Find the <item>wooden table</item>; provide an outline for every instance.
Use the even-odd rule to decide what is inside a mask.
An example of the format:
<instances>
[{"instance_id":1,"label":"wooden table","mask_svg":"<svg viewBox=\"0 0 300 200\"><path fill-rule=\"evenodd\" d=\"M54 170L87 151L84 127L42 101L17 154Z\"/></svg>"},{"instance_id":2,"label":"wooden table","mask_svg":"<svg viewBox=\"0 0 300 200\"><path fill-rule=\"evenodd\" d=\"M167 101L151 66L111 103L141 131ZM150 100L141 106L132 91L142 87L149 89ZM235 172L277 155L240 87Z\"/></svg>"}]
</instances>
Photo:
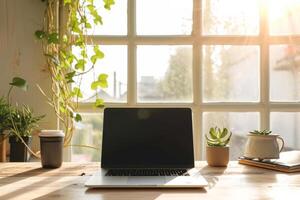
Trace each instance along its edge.
<instances>
[{"instance_id":1,"label":"wooden table","mask_svg":"<svg viewBox=\"0 0 300 200\"><path fill-rule=\"evenodd\" d=\"M116 200L122 199L135 200L139 199L148 200L177 200L181 199L185 200L196 199L194 200L205 199L237 199L241 200L252 199L262 200L269 199L300 199L300 173L288 174L257 168L240 165L235 162L231 162L227 168L213 168L206 166L206 162L200 162L196 165L201 168L201 172L209 183L209 186L203 189L88 189L84 187L84 183L92 173L99 169L100 163L64 163L62 167L58 169L50 170L42 169L39 163L0 163L0 200L19 199L25 200L30 199L68 199L72 200L83 199L101 199L105 200L109 199Z\"/></svg>"}]
</instances>

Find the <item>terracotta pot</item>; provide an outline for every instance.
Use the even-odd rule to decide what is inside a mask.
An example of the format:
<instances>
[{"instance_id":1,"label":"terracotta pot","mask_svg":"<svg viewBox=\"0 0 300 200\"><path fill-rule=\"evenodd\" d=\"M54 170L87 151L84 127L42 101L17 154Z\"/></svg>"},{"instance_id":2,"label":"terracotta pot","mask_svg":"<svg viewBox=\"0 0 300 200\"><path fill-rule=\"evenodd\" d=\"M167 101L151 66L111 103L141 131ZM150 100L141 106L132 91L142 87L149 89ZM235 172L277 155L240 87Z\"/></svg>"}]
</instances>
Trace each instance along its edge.
<instances>
[{"instance_id":1,"label":"terracotta pot","mask_svg":"<svg viewBox=\"0 0 300 200\"><path fill-rule=\"evenodd\" d=\"M229 159L229 146L221 147L207 146L206 149L206 156L207 162L209 166L218 167L224 167L228 165Z\"/></svg>"},{"instance_id":2,"label":"terracotta pot","mask_svg":"<svg viewBox=\"0 0 300 200\"><path fill-rule=\"evenodd\" d=\"M3 134L0 134L0 162L6 162L6 139Z\"/></svg>"}]
</instances>

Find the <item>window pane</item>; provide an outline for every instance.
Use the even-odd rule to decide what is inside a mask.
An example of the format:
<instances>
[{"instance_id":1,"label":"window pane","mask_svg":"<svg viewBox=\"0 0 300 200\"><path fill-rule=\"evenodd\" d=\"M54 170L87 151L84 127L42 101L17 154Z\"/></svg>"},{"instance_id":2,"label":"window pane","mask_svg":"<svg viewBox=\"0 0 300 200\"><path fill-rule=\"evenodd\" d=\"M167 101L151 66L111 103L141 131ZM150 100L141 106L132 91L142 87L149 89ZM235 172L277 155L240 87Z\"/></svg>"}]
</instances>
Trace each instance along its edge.
<instances>
[{"instance_id":1,"label":"window pane","mask_svg":"<svg viewBox=\"0 0 300 200\"><path fill-rule=\"evenodd\" d=\"M259 52L259 48L256 46L233 46L227 45L223 46L219 45L213 46L203 46L203 64L202 62L203 70L203 97L205 102L243 102L248 101L255 102L259 101Z\"/></svg>"},{"instance_id":2,"label":"window pane","mask_svg":"<svg viewBox=\"0 0 300 200\"><path fill-rule=\"evenodd\" d=\"M243 155L244 149L246 142L246 136L250 131L255 129L259 129L259 113L255 112L205 112L203 115L203 146L205 149L206 145L205 134L208 133L210 128L217 126L221 128L225 127L230 129L233 135L229 144L230 146L230 160L236 160Z\"/></svg>"},{"instance_id":3,"label":"window pane","mask_svg":"<svg viewBox=\"0 0 300 200\"><path fill-rule=\"evenodd\" d=\"M104 45L99 47L103 51L106 56L102 59L97 61L95 67L95 74L93 70L84 75L82 80L78 79L76 81L76 85L81 84L82 91L84 99L83 97L82 102L94 102L97 96L104 99L107 102L125 102L127 99L127 46L123 45ZM99 73L104 73L108 74L108 88L104 89L100 89L96 92L93 90L91 90L91 83L98 78L97 75L101 74ZM89 55L93 55L93 46L87 46L87 52ZM88 69L93 65L89 61L86 65L86 69ZM78 52L78 49L74 48L75 55L80 55L80 52Z\"/></svg>"},{"instance_id":4,"label":"window pane","mask_svg":"<svg viewBox=\"0 0 300 200\"><path fill-rule=\"evenodd\" d=\"M202 27L204 35L257 35L259 31L259 10L258 1L256 0L204 0L202 5L203 9L202 22L203 27Z\"/></svg>"},{"instance_id":5,"label":"window pane","mask_svg":"<svg viewBox=\"0 0 300 200\"><path fill-rule=\"evenodd\" d=\"M140 35L187 35L191 34L192 28L192 20L193 0L137 0L136 3L137 34Z\"/></svg>"},{"instance_id":6,"label":"window pane","mask_svg":"<svg viewBox=\"0 0 300 200\"><path fill-rule=\"evenodd\" d=\"M88 148L86 147L72 146L72 157L71 155L72 160L71 161L79 162L100 161L101 154L102 140L103 115L98 113L99 114L84 114L83 112L82 117L82 121L80 122L76 122L75 125L75 131L72 140L72 144L75 145L85 145L98 148L99 149Z\"/></svg>"},{"instance_id":7,"label":"window pane","mask_svg":"<svg viewBox=\"0 0 300 200\"><path fill-rule=\"evenodd\" d=\"M271 91L270 97L272 101L300 101L300 78L299 74L300 70L300 46L288 45L275 45L270 47L270 93Z\"/></svg>"},{"instance_id":8,"label":"window pane","mask_svg":"<svg viewBox=\"0 0 300 200\"><path fill-rule=\"evenodd\" d=\"M103 1L101 1L97 2L97 10L101 17L102 17L103 25L97 25L97 26L92 23L92 28L88 32L89 35L126 35L127 33L127 0L118 0L120 1L115 1L115 5L111 6L111 10L106 10L103 6ZM93 18L92 16L88 14L88 17L91 22L93 22ZM86 12L89 13L88 9Z\"/></svg>"},{"instance_id":9,"label":"window pane","mask_svg":"<svg viewBox=\"0 0 300 200\"><path fill-rule=\"evenodd\" d=\"M192 46L170 46L164 45L162 46L138 46L137 51L137 76L138 101L149 102L160 102L165 101L173 102L192 101Z\"/></svg>"},{"instance_id":10,"label":"window pane","mask_svg":"<svg viewBox=\"0 0 300 200\"><path fill-rule=\"evenodd\" d=\"M299 135L300 129L300 113L298 112L272 112L271 115L271 129L275 134L279 134L284 139L285 143L284 151L286 151L296 149L300 149L300 133Z\"/></svg>"},{"instance_id":11,"label":"window pane","mask_svg":"<svg viewBox=\"0 0 300 200\"><path fill-rule=\"evenodd\" d=\"M298 0L269 0L269 17L270 31L272 35L283 35L300 34L300 23L299 19L300 15L299 11L300 9L300 1Z\"/></svg>"}]
</instances>

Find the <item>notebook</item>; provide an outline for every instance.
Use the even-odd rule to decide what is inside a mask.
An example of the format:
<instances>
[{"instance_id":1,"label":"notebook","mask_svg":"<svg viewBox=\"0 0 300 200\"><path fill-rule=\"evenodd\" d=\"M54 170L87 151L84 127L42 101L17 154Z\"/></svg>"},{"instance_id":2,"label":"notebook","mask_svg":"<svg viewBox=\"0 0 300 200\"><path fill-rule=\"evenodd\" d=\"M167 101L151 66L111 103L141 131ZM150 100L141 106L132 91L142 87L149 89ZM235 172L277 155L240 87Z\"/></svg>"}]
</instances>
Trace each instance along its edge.
<instances>
[{"instance_id":1,"label":"notebook","mask_svg":"<svg viewBox=\"0 0 300 200\"><path fill-rule=\"evenodd\" d=\"M300 172L300 151L294 151L289 151L280 153L280 158L278 159L264 160L261 161L257 159L249 159L244 157L240 157L239 159L239 163L242 164L247 165L264 168L288 173L296 172Z\"/></svg>"}]
</instances>

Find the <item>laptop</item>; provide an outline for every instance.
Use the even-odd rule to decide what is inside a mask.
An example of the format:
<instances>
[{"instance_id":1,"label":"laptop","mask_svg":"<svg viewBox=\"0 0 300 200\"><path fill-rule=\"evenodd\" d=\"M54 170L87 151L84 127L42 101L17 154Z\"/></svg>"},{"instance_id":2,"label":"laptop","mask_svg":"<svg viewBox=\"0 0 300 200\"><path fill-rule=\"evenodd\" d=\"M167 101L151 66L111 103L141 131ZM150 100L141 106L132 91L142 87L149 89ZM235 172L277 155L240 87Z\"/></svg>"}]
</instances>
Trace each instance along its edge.
<instances>
[{"instance_id":1,"label":"laptop","mask_svg":"<svg viewBox=\"0 0 300 200\"><path fill-rule=\"evenodd\" d=\"M101 165L101 170L95 173L85 184L86 187L93 188L154 188L158 187L167 188L197 188L207 186L207 182L201 175L198 169L194 168L193 130L192 125L192 114L191 109L187 108L106 108L104 111L103 134Z\"/></svg>"}]
</instances>

